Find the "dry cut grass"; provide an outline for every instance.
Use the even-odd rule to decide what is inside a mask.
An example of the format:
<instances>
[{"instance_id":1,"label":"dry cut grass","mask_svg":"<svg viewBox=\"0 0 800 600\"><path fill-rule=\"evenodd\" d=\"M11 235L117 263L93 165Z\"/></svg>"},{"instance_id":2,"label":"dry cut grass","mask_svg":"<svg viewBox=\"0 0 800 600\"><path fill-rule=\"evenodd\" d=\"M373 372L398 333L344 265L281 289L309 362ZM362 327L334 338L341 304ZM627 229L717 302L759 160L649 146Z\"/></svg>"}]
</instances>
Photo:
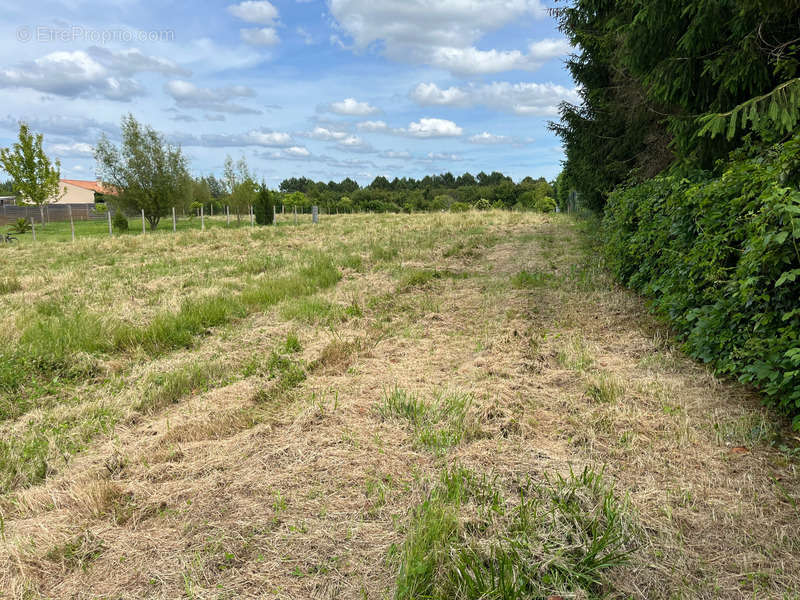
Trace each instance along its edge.
<instances>
[{"instance_id":1,"label":"dry cut grass","mask_svg":"<svg viewBox=\"0 0 800 600\"><path fill-rule=\"evenodd\" d=\"M11 275L20 287L8 290L10 339L22 340L28 318L51 318L73 307L101 316L103 306L114 306L120 320L141 328L155 315L177 313L186 299L265 297L264 279L291 287L278 301L250 304L152 358L142 346L83 348L69 357L90 369L91 377L53 380L41 372L38 387L21 387L26 405L8 413L0 427L5 440L46 440L44 451L7 441L6 467L24 464L25 451L41 460L41 470L3 480L0 594L12 598L650 598L797 598L800 592L800 478L793 434L748 391L685 359L636 297L612 285L578 224L564 217L491 212L462 215L358 216L326 219L321 225L253 232L242 230L91 242L50 253L28 247L17 250L31 269ZM318 275L304 269L322 256L340 276L309 290L303 282Z\"/></svg>"}]
</instances>

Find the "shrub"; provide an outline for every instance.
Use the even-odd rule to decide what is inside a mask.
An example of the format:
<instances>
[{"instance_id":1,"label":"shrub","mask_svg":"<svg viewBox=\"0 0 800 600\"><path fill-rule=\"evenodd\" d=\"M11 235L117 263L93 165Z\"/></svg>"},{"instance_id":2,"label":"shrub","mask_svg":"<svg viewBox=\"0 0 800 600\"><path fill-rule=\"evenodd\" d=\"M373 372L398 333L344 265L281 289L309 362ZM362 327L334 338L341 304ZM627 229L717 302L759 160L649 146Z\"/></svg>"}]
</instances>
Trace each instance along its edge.
<instances>
[{"instance_id":1,"label":"shrub","mask_svg":"<svg viewBox=\"0 0 800 600\"><path fill-rule=\"evenodd\" d=\"M478 210L489 210L491 207L490 201L485 198L481 198L476 202L475 207Z\"/></svg>"},{"instance_id":2,"label":"shrub","mask_svg":"<svg viewBox=\"0 0 800 600\"><path fill-rule=\"evenodd\" d=\"M536 199L534 205L534 209L538 211L547 213L554 211L556 207L556 203L555 199L549 196L541 196Z\"/></svg>"},{"instance_id":3,"label":"shrub","mask_svg":"<svg viewBox=\"0 0 800 600\"><path fill-rule=\"evenodd\" d=\"M704 171L676 172L616 191L610 196L603 224L607 255L611 269L623 283L654 298L654 310L669 318L691 355L711 364L718 373L734 375L760 389L768 401L794 417L794 427L800 430L800 242L800 134L789 141L751 158L738 151L720 169L720 177Z\"/></svg>"},{"instance_id":4,"label":"shrub","mask_svg":"<svg viewBox=\"0 0 800 600\"><path fill-rule=\"evenodd\" d=\"M129 228L129 224L128 220L121 210L117 210L112 218L113 228L119 232L126 232Z\"/></svg>"},{"instance_id":5,"label":"shrub","mask_svg":"<svg viewBox=\"0 0 800 600\"><path fill-rule=\"evenodd\" d=\"M259 189L256 201L254 205L254 210L256 223L260 225L273 225L273 217L274 205L273 194L266 186L262 184Z\"/></svg>"},{"instance_id":6,"label":"shrub","mask_svg":"<svg viewBox=\"0 0 800 600\"><path fill-rule=\"evenodd\" d=\"M10 228L10 232L18 234L24 234L31 231L31 225L29 221L25 218L19 218Z\"/></svg>"},{"instance_id":7,"label":"shrub","mask_svg":"<svg viewBox=\"0 0 800 600\"><path fill-rule=\"evenodd\" d=\"M450 212L456 213L467 212L470 208L470 206L463 202L457 201L450 204Z\"/></svg>"}]
</instances>

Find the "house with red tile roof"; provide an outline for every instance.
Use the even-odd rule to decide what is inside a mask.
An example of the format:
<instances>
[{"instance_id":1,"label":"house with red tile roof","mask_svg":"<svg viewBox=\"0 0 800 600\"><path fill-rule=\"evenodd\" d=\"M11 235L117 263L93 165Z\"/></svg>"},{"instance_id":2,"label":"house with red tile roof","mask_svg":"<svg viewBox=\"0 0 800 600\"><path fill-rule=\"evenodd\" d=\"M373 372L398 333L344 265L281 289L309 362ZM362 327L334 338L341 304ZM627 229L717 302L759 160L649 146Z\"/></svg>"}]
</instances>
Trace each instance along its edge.
<instances>
[{"instance_id":1,"label":"house with red tile roof","mask_svg":"<svg viewBox=\"0 0 800 600\"><path fill-rule=\"evenodd\" d=\"M50 204L95 204L95 194L114 194L113 190L106 188L99 181L65 179L61 179L59 183L60 192L63 192L58 199L51 200Z\"/></svg>"}]
</instances>

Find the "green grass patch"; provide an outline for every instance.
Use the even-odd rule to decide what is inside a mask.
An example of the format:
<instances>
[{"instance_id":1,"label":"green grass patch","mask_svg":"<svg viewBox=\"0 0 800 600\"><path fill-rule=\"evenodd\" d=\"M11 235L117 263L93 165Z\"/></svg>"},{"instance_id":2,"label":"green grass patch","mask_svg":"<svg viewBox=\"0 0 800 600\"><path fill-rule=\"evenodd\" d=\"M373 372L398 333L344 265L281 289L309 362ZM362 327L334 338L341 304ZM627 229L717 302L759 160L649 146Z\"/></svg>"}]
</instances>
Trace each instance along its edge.
<instances>
[{"instance_id":1,"label":"green grass patch","mask_svg":"<svg viewBox=\"0 0 800 600\"><path fill-rule=\"evenodd\" d=\"M273 384L256 392L253 400L258 403L273 402L282 398L286 393L300 385L306 378L307 374L303 363L299 361L275 351L273 351L265 362L253 361L250 368L253 374L257 374L266 377Z\"/></svg>"},{"instance_id":2,"label":"green grass patch","mask_svg":"<svg viewBox=\"0 0 800 600\"><path fill-rule=\"evenodd\" d=\"M586 387L586 393L589 398L596 402L603 403L613 403L619 400L623 397L625 391L624 386L618 377L606 372L602 372L596 374L591 377Z\"/></svg>"},{"instance_id":3,"label":"green grass patch","mask_svg":"<svg viewBox=\"0 0 800 600\"><path fill-rule=\"evenodd\" d=\"M408 423L413 433L415 444L437 454L442 454L462 442L477 438L481 433L478 423L469 412L474 398L470 395L457 392L436 392L431 400L425 400L396 387L390 392L385 393L377 408L379 415L385 420L402 420Z\"/></svg>"},{"instance_id":4,"label":"green grass patch","mask_svg":"<svg viewBox=\"0 0 800 600\"><path fill-rule=\"evenodd\" d=\"M442 273L436 270L428 269L405 269L400 276L400 287L404 288L421 287L426 285L433 281L442 277Z\"/></svg>"},{"instance_id":5,"label":"green grass patch","mask_svg":"<svg viewBox=\"0 0 800 600\"><path fill-rule=\"evenodd\" d=\"M371 260L375 262L386 262L397 258L399 254L398 248L394 246L387 246L376 243L371 244L369 249Z\"/></svg>"},{"instance_id":6,"label":"green grass patch","mask_svg":"<svg viewBox=\"0 0 800 600\"><path fill-rule=\"evenodd\" d=\"M230 380L230 367L220 362L206 362L198 363L194 362L167 373L161 373L151 376L146 382L143 396L136 406L137 410L148 412L154 412L174 403L187 396L200 393L217 386L222 385Z\"/></svg>"},{"instance_id":7,"label":"green grass patch","mask_svg":"<svg viewBox=\"0 0 800 600\"><path fill-rule=\"evenodd\" d=\"M0 278L0 295L9 294L23 289L19 281L16 277L10 276L12 277L4 277Z\"/></svg>"},{"instance_id":8,"label":"green grass patch","mask_svg":"<svg viewBox=\"0 0 800 600\"><path fill-rule=\"evenodd\" d=\"M514 501L505 497L497 482L459 467L444 470L423 502L413 512L406 539L399 554L399 567L394 598L401 600L424 599L439 600L457 598L465 600L504 599L513 600L559 596L573 598L604 598L613 592L607 574L627 562L636 547L637 530L626 501L620 501L600 473L587 468L582 473L547 477L542 482L517 482Z\"/></svg>"},{"instance_id":9,"label":"green grass patch","mask_svg":"<svg viewBox=\"0 0 800 600\"><path fill-rule=\"evenodd\" d=\"M553 274L540 271L529 272L523 270L516 274L512 278L512 284L515 288L524 289L546 287L550 285L554 282L555 278Z\"/></svg>"},{"instance_id":10,"label":"green grass patch","mask_svg":"<svg viewBox=\"0 0 800 600\"><path fill-rule=\"evenodd\" d=\"M287 301L280 311L281 317L286 320L292 320L304 323L318 325L330 325L342 320L344 313L344 309L340 306L322 298L314 296L295 298Z\"/></svg>"}]
</instances>

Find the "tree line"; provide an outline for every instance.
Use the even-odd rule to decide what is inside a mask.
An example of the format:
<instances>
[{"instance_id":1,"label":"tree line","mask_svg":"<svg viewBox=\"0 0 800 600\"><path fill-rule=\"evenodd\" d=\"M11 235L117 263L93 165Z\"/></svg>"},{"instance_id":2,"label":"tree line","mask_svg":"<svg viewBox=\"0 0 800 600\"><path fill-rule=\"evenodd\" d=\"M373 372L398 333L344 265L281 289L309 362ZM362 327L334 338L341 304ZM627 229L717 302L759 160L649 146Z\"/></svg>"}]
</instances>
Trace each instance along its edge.
<instances>
[{"instance_id":1,"label":"tree line","mask_svg":"<svg viewBox=\"0 0 800 600\"><path fill-rule=\"evenodd\" d=\"M121 142L118 146L103 134L95 147L98 177L110 192L97 199L112 204L124 213L137 214L142 212L153 230L174 207L186 212L230 210L239 220L253 209L259 222L267 225L272 220L266 216L277 205L303 211L316 204L328 212L408 212L499 208L504 209L551 211L564 202L566 189L559 188L558 181L526 177L516 184L510 177L498 172L454 175L448 172L424 177L420 179L378 176L364 188L351 178L326 182L294 177L283 180L277 190L270 190L263 181L259 182L243 157L236 161L226 156L222 175L190 176L188 161L181 148L168 143L163 135L129 114L121 122ZM23 201L42 206L59 195L60 164L49 160L42 148L42 134L32 134L24 123L20 125L19 142L11 148L3 149L0 158L3 168L14 178L10 187Z\"/></svg>"},{"instance_id":2,"label":"tree line","mask_svg":"<svg viewBox=\"0 0 800 600\"><path fill-rule=\"evenodd\" d=\"M567 64L578 86L581 103L561 105L561 121L550 125L563 140L567 159L559 179L562 185L578 190L583 205L604 213L599 235L608 265L621 282L651 297L653 309L668 320L689 354L712 365L718 373L734 376L762 391L765 400L792 417L795 428L800 430L800 141L800 4L795 0L733 0L717 2L698 0L576 0L554 12L562 30L577 50Z\"/></svg>"}]
</instances>

